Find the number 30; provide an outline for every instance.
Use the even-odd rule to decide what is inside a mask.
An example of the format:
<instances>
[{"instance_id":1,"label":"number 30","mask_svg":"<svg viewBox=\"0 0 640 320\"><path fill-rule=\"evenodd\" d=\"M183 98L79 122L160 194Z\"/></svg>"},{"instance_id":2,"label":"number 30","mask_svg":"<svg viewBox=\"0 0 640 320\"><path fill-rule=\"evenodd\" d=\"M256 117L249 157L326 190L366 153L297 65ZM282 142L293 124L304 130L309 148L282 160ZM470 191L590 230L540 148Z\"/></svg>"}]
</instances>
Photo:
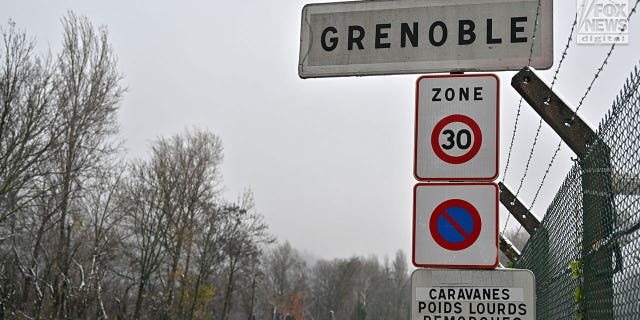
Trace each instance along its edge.
<instances>
[{"instance_id":1,"label":"number 30","mask_svg":"<svg viewBox=\"0 0 640 320\"><path fill-rule=\"evenodd\" d=\"M460 149L465 150L469 148L471 144L471 133L466 129L461 129L457 134L453 131L449 129L442 131L442 135L447 135L447 140L448 144L442 144L442 149L449 150L456 146ZM455 142L454 140L455 137ZM464 135L464 139L463 138ZM463 141L464 140L464 144Z\"/></svg>"}]
</instances>

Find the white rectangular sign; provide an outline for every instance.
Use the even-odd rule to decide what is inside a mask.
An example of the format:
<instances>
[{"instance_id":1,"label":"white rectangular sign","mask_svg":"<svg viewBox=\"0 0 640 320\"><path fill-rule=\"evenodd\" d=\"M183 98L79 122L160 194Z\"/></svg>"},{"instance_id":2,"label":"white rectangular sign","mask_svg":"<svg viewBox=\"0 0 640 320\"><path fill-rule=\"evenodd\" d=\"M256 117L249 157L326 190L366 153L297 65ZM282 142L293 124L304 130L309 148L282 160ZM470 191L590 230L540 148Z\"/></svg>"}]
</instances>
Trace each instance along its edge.
<instances>
[{"instance_id":1,"label":"white rectangular sign","mask_svg":"<svg viewBox=\"0 0 640 320\"><path fill-rule=\"evenodd\" d=\"M488 181L494 180L498 175L499 109L499 80L495 74L465 74L461 75L441 75L423 76L418 79L416 90L416 110L414 176L419 180L467 181L471 180Z\"/></svg>"},{"instance_id":2,"label":"white rectangular sign","mask_svg":"<svg viewBox=\"0 0 640 320\"><path fill-rule=\"evenodd\" d=\"M359 1L313 4L306 5L302 11L301 40L299 62L299 76L303 78L318 77L472 71L518 70L527 65L540 69L548 69L553 63L552 0L541 0L540 8L537 0L385 0L381 1ZM538 23L533 37L536 15Z\"/></svg>"},{"instance_id":3,"label":"white rectangular sign","mask_svg":"<svg viewBox=\"0 0 640 320\"><path fill-rule=\"evenodd\" d=\"M412 285L411 320L481 320L485 319L516 320L534 320L536 311L535 277L530 270L507 269L485 270L425 269L417 269L412 274L411 279Z\"/></svg>"},{"instance_id":4,"label":"white rectangular sign","mask_svg":"<svg viewBox=\"0 0 640 320\"><path fill-rule=\"evenodd\" d=\"M495 268L498 263L498 186L492 183L421 183L414 186L413 223L413 247L412 256L413 264L417 267L475 268Z\"/></svg>"}]
</instances>

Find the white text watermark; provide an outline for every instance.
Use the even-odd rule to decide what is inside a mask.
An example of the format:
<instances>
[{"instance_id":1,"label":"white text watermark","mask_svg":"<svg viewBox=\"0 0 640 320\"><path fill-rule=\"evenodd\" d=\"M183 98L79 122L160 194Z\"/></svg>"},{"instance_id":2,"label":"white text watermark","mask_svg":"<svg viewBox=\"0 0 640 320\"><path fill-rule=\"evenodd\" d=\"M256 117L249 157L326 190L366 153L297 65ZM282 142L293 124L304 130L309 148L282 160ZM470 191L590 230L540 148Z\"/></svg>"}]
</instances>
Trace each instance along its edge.
<instances>
[{"instance_id":1,"label":"white text watermark","mask_svg":"<svg viewBox=\"0 0 640 320\"><path fill-rule=\"evenodd\" d=\"M577 44L610 44L614 43L629 44L629 35L628 18L630 10L629 0L577 0Z\"/></svg>"}]
</instances>

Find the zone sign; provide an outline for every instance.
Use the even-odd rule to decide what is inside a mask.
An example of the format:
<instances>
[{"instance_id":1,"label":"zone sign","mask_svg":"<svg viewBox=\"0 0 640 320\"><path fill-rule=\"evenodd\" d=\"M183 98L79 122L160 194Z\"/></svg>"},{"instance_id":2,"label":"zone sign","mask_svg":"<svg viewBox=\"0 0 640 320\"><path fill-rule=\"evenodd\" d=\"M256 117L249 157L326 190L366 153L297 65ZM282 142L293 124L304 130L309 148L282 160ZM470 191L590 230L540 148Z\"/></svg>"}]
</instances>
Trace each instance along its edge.
<instances>
[{"instance_id":1,"label":"zone sign","mask_svg":"<svg viewBox=\"0 0 640 320\"><path fill-rule=\"evenodd\" d=\"M499 78L494 74L457 74L447 75L422 76L417 80L416 91L416 110L414 176L419 180L463 180L492 181L498 176L499 102Z\"/></svg>"}]
</instances>

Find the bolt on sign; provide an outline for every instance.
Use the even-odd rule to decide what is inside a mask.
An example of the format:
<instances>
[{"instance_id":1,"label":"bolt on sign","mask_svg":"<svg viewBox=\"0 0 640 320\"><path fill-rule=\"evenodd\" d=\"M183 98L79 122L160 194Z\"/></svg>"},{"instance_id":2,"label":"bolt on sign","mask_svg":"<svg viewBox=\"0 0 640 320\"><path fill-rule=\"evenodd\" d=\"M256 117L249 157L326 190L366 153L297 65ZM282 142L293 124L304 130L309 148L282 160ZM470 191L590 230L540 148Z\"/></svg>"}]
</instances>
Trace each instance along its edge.
<instances>
[{"instance_id":1,"label":"bolt on sign","mask_svg":"<svg viewBox=\"0 0 640 320\"><path fill-rule=\"evenodd\" d=\"M535 320L535 281L533 273L529 270L507 269L485 270L426 269L425 269L417 269L411 275L411 320Z\"/></svg>"},{"instance_id":2,"label":"bolt on sign","mask_svg":"<svg viewBox=\"0 0 640 320\"><path fill-rule=\"evenodd\" d=\"M553 63L553 41L552 14L553 0L541 0L540 5L538 0L384 0L380 1L361 1L309 4L302 9L301 38L298 75L302 78L444 72L518 70L527 65L540 69L549 69ZM533 36L536 19L538 24Z\"/></svg>"}]
</instances>

